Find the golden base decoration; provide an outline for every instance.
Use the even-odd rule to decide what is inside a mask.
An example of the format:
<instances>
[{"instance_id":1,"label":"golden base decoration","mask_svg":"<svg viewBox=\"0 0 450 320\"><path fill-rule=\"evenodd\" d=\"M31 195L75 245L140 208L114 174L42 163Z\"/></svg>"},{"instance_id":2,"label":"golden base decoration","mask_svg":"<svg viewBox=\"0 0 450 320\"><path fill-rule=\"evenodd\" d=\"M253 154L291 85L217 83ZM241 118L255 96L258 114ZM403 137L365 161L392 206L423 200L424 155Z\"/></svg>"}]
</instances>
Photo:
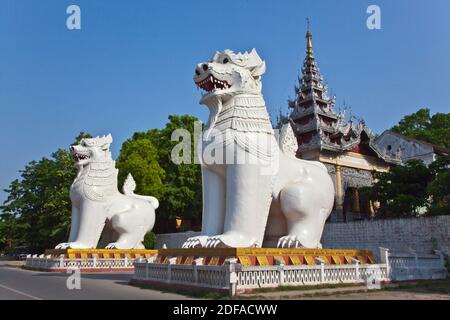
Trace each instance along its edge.
<instances>
[{"instance_id":1,"label":"golden base decoration","mask_svg":"<svg viewBox=\"0 0 450 320\"><path fill-rule=\"evenodd\" d=\"M94 258L101 259L113 259L111 258L120 259L128 258L130 259L145 258L149 258L157 254L159 250L135 249L124 250L120 249L48 249L45 252L45 256L49 255L53 257L58 258L63 254L65 258L72 259L90 259Z\"/></svg>"},{"instance_id":2,"label":"golden base decoration","mask_svg":"<svg viewBox=\"0 0 450 320\"><path fill-rule=\"evenodd\" d=\"M206 248L190 248L188 249L160 249L154 262L157 263L169 263L169 260L176 257L176 264L191 265L195 259L204 258L204 265L218 266L223 265L226 259L232 258L236 258L241 265L246 266L263 266L274 265L282 263L285 265L316 265L318 258L326 264L342 265L354 263L354 259L358 260L360 264L375 264L376 260L372 252L368 250L352 250L330 249L301 249L255 248L216 248L212 249Z\"/></svg>"},{"instance_id":3,"label":"golden base decoration","mask_svg":"<svg viewBox=\"0 0 450 320\"><path fill-rule=\"evenodd\" d=\"M357 260L362 264L375 264L376 260L372 252L368 250L317 249L305 249L301 248L295 249L264 248L178 248L176 249L144 250L138 249L123 250L115 249L49 249L44 252L46 256L50 255L54 258L59 258L62 256L69 259L125 259L123 258L134 259L143 258L147 259L156 256L153 263L168 264L171 259L176 258L176 264L191 265L197 258L204 258L203 264L213 266L222 266L227 258L236 258L241 265L246 266L267 266L279 264L290 265L317 265L317 259L319 259L328 265L336 265L353 264Z\"/></svg>"}]
</instances>

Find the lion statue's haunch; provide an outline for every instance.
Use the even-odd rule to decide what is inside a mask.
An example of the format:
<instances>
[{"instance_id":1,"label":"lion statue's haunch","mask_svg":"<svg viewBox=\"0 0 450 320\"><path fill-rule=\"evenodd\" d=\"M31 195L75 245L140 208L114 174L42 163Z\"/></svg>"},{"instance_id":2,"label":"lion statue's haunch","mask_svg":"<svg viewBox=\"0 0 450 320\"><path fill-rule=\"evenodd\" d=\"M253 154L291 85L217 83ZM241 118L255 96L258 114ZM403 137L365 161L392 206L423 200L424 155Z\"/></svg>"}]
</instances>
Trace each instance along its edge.
<instances>
[{"instance_id":1,"label":"lion statue's haunch","mask_svg":"<svg viewBox=\"0 0 450 320\"><path fill-rule=\"evenodd\" d=\"M195 70L194 81L204 92L200 102L210 108L210 116L202 137L201 154L203 187L203 216L202 231L200 236L189 238L182 246L186 248L199 247L262 247L264 239L275 239L278 247L289 248L303 247L310 248L321 248L320 241L324 224L332 209L334 200L334 189L332 181L324 165L318 162L307 161L295 158L291 151L285 153L288 148L278 146L261 91L261 77L265 71L265 64L254 49L249 53L235 53L229 50L215 53L210 61L198 64ZM282 130L282 141L292 139L292 127Z\"/></svg>"},{"instance_id":2,"label":"lion statue's haunch","mask_svg":"<svg viewBox=\"0 0 450 320\"><path fill-rule=\"evenodd\" d=\"M155 210L160 205L155 197L135 195L134 192L136 185L132 176L128 175L123 187L123 195L117 189L117 177L118 171L115 167L115 163L112 159L109 149L112 139L111 135L100 137L82 139L78 145L70 146L71 154L75 160L78 173L70 189L70 196L72 204L72 215L70 236L68 242L57 245L55 249L64 249L68 248L79 249L97 248L104 227L106 232L105 237L109 239L110 243L106 245L106 249L144 249L142 242L145 234L153 228L155 220Z\"/></svg>"}]
</instances>

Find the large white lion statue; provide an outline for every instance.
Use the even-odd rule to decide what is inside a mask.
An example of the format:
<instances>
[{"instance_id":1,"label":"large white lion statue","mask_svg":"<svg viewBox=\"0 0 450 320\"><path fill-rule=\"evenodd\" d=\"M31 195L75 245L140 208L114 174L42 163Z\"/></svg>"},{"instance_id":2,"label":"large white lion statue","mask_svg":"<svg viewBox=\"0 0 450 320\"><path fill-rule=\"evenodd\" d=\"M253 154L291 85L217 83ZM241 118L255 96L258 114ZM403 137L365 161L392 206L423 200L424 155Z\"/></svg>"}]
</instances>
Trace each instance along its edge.
<instances>
[{"instance_id":1,"label":"large white lion statue","mask_svg":"<svg viewBox=\"0 0 450 320\"><path fill-rule=\"evenodd\" d=\"M265 71L265 64L254 49L249 53L235 53L229 50L222 52L216 52L210 61L198 64L195 70L194 80L197 86L205 92L199 102L209 107L210 115L201 139L201 154L203 189L203 218L201 235L190 238L182 245L186 248L201 247L215 248L220 247L262 247L264 239L276 239L275 246L286 248L321 248L320 240L325 222L332 210L334 199L334 189L332 181L324 165L320 163L298 159L281 151L274 133L261 91L261 77Z\"/></svg>"},{"instance_id":2,"label":"large white lion statue","mask_svg":"<svg viewBox=\"0 0 450 320\"><path fill-rule=\"evenodd\" d=\"M136 185L132 176L128 175L123 187L123 195L117 189L117 177L118 171L115 167L115 163L112 159L109 149L112 139L111 135L101 137L82 139L78 145L70 146L71 154L75 160L78 173L70 189L70 196L72 204L72 215L70 236L68 242L57 245L55 249L84 249L97 248L102 232L107 224L108 238L115 238L112 243L107 244L106 249L144 249L142 242L145 234L153 228L155 220L155 210L160 205L155 197L135 195L134 192Z\"/></svg>"}]
</instances>

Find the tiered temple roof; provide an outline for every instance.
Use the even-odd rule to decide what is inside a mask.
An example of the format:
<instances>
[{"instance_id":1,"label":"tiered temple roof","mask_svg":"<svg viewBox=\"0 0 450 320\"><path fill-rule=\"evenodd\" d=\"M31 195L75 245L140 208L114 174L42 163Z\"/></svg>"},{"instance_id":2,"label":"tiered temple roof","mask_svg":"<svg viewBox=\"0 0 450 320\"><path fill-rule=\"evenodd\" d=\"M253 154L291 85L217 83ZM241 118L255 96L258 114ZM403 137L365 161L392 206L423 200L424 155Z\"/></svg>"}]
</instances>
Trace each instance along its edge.
<instances>
[{"instance_id":1,"label":"tiered temple roof","mask_svg":"<svg viewBox=\"0 0 450 320\"><path fill-rule=\"evenodd\" d=\"M289 106L292 110L290 116L293 123L299 146L298 153L300 157L302 152L316 149L320 150L341 151L352 151L360 153L371 153L376 152L371 146L374 136L370 129L366 127L364 121L345 120L345 111L338 113L335 112L334 108L336 101L335 97L328 97L328 89L324 82L319 70L313 51L311 32L308 30L306 36L306 57L303 64L302 71L302 76L297 79L299 83L295 88L295 100L289 100Z\"/></svg>"}]
</instances>

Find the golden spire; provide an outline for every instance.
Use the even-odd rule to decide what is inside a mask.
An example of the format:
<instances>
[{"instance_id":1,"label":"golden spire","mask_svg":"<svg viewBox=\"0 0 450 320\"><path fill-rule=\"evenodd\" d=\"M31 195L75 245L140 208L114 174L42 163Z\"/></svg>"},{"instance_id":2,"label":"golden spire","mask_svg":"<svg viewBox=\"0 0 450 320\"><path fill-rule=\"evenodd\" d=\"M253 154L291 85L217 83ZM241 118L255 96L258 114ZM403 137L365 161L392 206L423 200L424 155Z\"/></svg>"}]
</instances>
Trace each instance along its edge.
<instances>
[{"instance_id":1,"label":"golden spire","mask_svg":"<svg viewBox=\"0 0 450 320\"><path fill-rule=\"evenodd\" d=\"M306 35L307 43L307 57L308 57L312 58L313 56L312 37L312 35L310 31L310 18L307 18L307 31Z\"/></svg>"}]
</instances>

